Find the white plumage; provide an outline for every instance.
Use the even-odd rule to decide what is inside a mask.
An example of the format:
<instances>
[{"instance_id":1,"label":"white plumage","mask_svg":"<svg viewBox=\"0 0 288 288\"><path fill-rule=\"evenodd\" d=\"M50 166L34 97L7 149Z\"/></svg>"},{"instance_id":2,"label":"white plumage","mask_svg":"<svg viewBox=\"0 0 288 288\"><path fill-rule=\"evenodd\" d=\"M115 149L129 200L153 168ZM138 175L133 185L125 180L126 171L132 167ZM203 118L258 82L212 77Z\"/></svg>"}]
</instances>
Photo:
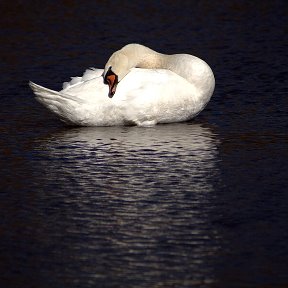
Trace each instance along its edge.
<instances>
[{"instance_id":1,"label":"white plumage","mask_svg":"<svg viewBox=\"0 0 288 288\"><path fill-rule=\"evenodd\" d=\"M142 126L150 126L159 123L166 123L186 121L196 116L207 104L214 90L215 82L213 74L209 66L203 61L197 57L185 54L166 55L158 53L144 46L136 44L129 44L112 55L106 65L116 71L120 71L124 76L118 84L116 93L113 98L108 98L108 85L104 84L102 75L107 71L100 69L87 69L82 77L73 77L70 82L63 83L63 90L57 92L31 82L29 83L38 101L54 113L63 121L69 124L83 126L109 126L131 124ZM117 52L130 60L124 66L121 62L115 64L111 59ZM143 57L145 57L145 62L143 65ZM145 65L150 69L145 69ZM143 68L133 68L139 66Z\"/></svg>"}]
</instances>

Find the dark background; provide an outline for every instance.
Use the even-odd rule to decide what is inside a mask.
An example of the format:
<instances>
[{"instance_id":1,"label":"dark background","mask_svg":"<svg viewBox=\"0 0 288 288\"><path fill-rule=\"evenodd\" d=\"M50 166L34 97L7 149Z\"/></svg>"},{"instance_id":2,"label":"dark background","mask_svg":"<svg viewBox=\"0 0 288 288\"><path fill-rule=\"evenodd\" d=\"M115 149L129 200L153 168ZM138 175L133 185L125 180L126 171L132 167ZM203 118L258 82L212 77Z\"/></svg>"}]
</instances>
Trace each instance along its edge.
<instances>
[{"instance_id":1,"label":"dark background","mask_svg":"<svg viewBox=\"0 0 288 288\"><path fill-rule=\"evenodd\" d=\"M90 1L18 1L0 1L0 40L1 70L0 85L0 193L1 224L0 237L0 287L95 287L96 282L100 287L154 287L194 287L288 287L287 213L288 209L287 154L287 106L287 1ZM52 89L61 90L61 84L72 76L80 76L87 67L102 68L111 54L124 45L131 42L140 43L163 53L189 53L204 59L211 67L216 77L216 88L210 103L192 124L199 124L212 130L217 137L219 154L217 160L222 182L213 184L217 198L211 218L211 226L224 234L221 258L214 268L218 281L211 283L195 279L181 265L181 257L174 260L184 273L178 277L189 278L192 282L174 282L163 284L168 276L164 273L155 283L149 282L149 273L141 279L142 270L137 266L133 272L138 278L113 277L109 272L109 264L101 270L103 277L95 282L86 281L93 272L94 261L84 264L92 269L81 274L77 265L65 271L59 255L47 257L52 250L43 251L29 229L39 214L26 214L29 209L46 209L37 206L37 201L27 204L27 198L37 195L42 184L44 194L53 189L57 193L66 182L54 185L47 185L49 178L39 184L32 171L39 168L40 156L34 151L37 141L55 132L69 129L36 102L27 84L29 80ZM50 216L48 226L61 224L57 217ZM43 156L48 166L54 163L48 156ZM34 273L33 261L40 264ZM47 263L40 260L46 257L52 261ZM66 242L81 240L69 239L68 232ZM184 245L186 253L192 247ZM64 163L66 157L56 160ZM121 267L121 257L116 261ZM43 234L48 240L53 238Z\"/></svg>"}]
</instances>

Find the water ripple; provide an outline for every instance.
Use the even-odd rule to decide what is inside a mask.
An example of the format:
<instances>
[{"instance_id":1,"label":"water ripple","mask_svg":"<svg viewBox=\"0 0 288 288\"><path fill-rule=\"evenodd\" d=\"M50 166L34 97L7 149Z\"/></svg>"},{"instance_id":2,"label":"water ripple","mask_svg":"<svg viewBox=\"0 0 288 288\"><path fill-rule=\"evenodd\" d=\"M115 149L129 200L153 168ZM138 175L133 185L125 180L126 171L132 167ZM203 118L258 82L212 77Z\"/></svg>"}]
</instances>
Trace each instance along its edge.
<instances>
[{"instance_id":1,"label":"water ripple","mask_svg":"<svg viewBox=\"0 0 288 288\"><path fill-rule=\"evenodd\" d=\"M27 224L21 234L22 243L26 246L26 241L34 241L28 253L35 254L36 263L30 261L26 263L27 270L37 269L35 265L41 265L41 273L52 273L48 265L52 260L55 266L52 271L56 281L71 281L76 268L80 276L77 283L90 283L91 287L97 283L105 283L106 287L114 287L125 280L125 287L148 287L172 287L178 283L213 283L213 263L219 249L218 234L210 224L209 215L213 199L213 187L212 180L217 173L217 165L214 161L217 154L217 137L210 129L198 124L160 125L151 129L132 127L66 129L37 140L32 163L37 163L37 170L31 178L38 178L30 185L37 193L25 195L26 214L21 221ZM45 258L36 255L45 251ZM183 273L190 277L183 280ZM144 278L148 279L145 283L140 280ZM57 187L57 193L52 189Z\"/></svg>"}]
</instances>

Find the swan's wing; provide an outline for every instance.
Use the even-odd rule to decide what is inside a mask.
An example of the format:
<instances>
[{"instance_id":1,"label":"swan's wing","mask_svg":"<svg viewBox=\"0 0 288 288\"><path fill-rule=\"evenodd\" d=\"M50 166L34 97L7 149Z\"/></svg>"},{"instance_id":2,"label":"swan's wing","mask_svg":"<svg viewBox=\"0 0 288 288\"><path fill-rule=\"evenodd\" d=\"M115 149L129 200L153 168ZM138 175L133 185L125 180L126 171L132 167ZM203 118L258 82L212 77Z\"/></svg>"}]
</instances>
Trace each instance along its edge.
<instances>
[{"instance_id":1,"label":"swan's wing","mask_svg":"<svg viewBox=\"0 0 288 288\"><path fill-rule=\"evenodd\" d=\"M105 126L120 125L124 123L134 123L138 125L150 125L150 123L163 123L184 121L193 117L202 109L202 105L198 99L199 93L193 85L183 78L171 71L167 70L156 70L135 68L118 84L116 93L112 99L108 97L108 86L103 83L102 70L87 70L82 77L72 79L62 91L58 92L30 82L30 86L36 96L36 99L56 115L62 120L69 124L88 126Z\"/></svg>"},{"instance_id":2,"label":"swan's wing","mask_svg":"<svg viewBox=\"0 0 288 288\"><path fill-rule=\"evenodd\" d=\"M37 100L67 124L81 126L108 126L119 125L124 121L121 110L115 102L108 97L108 86L103 84L103 80L97 79L94 81L86 81L79 85L75 85L65 90L58 92L44 87L31 82L29 84L35 95Z\"/></svg>"},{"instance_id":3,"label":"swan's wing","mask_svg":"<svg viewBox=\"0 0 288 288\"><path fill-rule=\"evenodd\" d=\"M85 112L84 106L85 108L85 101L78 97L63 93L52 90L36 84L30 81L29 84L35 95L38 102L39 102L55 114L62 120L68 124L75 123L75 121L80 122L84 120L85 116L81 111ZM79 114L79 107L82 107Z\"/></svg>"},{"instance_id":4,"label":"swan's wing","mask_svg":"<svg viewBox=\"0 0 288 288\"><path fill-rule=\"evenodd\" d=\"M81 84L84 82L89 81L96 78L101 77L103 73L103 69L91 68L87 69L86 70L82 76L83 77L77 77L79 76L73 77L70 78L72 79L68 82L64 82L63 85L63 90L67 90L76 85Z\"/></svg>"},{"instance_id":5,"label":"swan's wing","mask_svg":"<svg viewBox=\"0 0 288 288\"><path fill-rule=\"evenodd\" d=\"M173 72L168 70L154 69L156 70L140 69L135 68L121 81L123 81L122 85L118 84L118 96L116 91L114 98L118 97L123 100L119 103L122 107L126 120L141 125L147 123L163 123L183 121L190 117L194 116L199 108L196 99L197 93L197 89L186 80Z\"/></svg>"}]
</instances>

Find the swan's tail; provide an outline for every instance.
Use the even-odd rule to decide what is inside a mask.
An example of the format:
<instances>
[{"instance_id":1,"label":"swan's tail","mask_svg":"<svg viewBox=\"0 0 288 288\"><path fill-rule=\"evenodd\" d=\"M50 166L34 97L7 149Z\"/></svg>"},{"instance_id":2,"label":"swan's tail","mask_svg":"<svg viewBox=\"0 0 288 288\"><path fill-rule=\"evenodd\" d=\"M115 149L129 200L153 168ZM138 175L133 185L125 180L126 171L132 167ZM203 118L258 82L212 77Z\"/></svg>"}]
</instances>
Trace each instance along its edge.
<instances>
[{"instance_id":1,"label":"swan's tail","mask_svg":"<svg viewBox=\"0 0 288 288\"><path fill-rule=\"evenodd\" d=\"M60 119L68 124L73 124L79 121L81 119L75 119L75 109L85 101L75 96L70 95L52 90L36 84L30 81L29 84L34 93L36 97L36 100L42 104L52 112L57 115Z\"/></svg>"}]
</instances>

